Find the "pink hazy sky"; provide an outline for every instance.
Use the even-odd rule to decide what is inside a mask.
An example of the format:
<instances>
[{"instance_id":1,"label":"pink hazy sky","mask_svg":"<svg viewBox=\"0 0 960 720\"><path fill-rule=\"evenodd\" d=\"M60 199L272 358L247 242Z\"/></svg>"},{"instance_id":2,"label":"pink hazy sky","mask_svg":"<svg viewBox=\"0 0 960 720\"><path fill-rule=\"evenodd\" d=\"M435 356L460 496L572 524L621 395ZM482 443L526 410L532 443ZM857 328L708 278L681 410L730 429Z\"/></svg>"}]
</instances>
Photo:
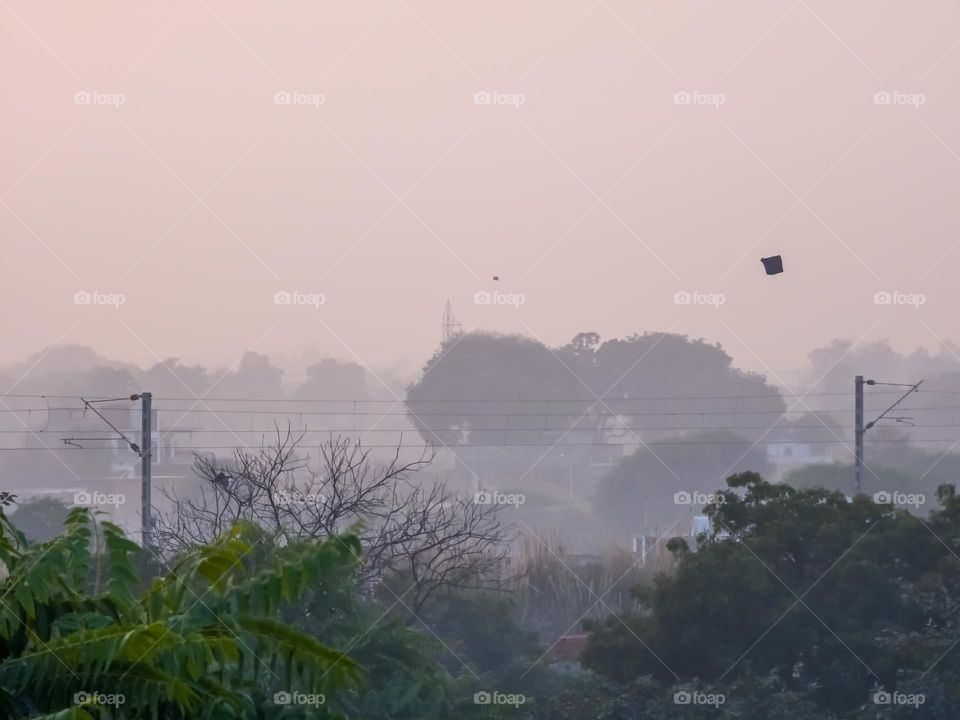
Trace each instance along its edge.
<instances>
[{"instance_id":1,"label":"pink hazy sky","mask_svg":"<svg viewBox=\"0 0 960 720\"><path fill-rule=\"evenodd\" d=\"M309 343L327 354L378 366L399 362L417 367L437 346L443 303L448 296L465 328L526 333L555 345L586 329L610 336L667 329L721 342L743 367L784 374L802 365L807 351L836 337L865 341L887 337L900 349L956 338L960 225L960 124L956 80L960 64L960 7L954 2L686 1L558 0L463 3L435 0L263 3L218 0L78 3L0 2L4 152L0 164L0 294L4 365L55 342L89 344L108 356L145 364L167 357L230 364L246 351L288 352ZM475 291L523 295L521 306L474 304ZM322 294L323 305L277 305L276 291ZM788 272L772 279L762 274L759 257L782 252ZM76 292L123 295L122 306L75 303ZM720 306L674 303L681 290L723 297ZM499 93L492 104L475 104L474 94ZM898 293L889 305L874 302L877 292ZM282 91L294 94L290 105L274 102Z\"/></svg>"}]
</instances>

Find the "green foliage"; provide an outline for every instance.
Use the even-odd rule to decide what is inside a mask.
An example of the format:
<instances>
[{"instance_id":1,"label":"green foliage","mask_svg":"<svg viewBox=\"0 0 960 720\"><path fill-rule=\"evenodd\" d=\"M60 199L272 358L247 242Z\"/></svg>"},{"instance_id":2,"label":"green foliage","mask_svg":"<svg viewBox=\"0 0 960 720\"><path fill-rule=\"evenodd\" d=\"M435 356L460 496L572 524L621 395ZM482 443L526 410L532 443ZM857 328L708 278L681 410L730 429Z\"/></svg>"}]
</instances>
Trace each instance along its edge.
<instances>
[{"instance_id":1,"label":"green foliage","mask_svg":"<svg viewBox=\"0 0 960 720\"><path fill-rule=\"evenodd\" d=\"M281 605L299 600L308 587L323 588L328 578L355 568L361 549L354 537L337 537L276 549L270 561L254 569L251 558L264 537L259 529L242 523L207 546L196 548L141 593L136 561L141 549L111 523L97 523L87 509L75 508L67 516L64 532L45 543L30 543L0 511L0 559L9 571L0 588L0 712L11 717L40 714L57 718L110 717L111 706L120 697L123 718L221 718L252 717L259 707L271 709L270 695L280 689L330 696L357 687L362 673L353 659L273 617ZM89 693L94 702L80 706L76 694ZM326 707L312 717L329 717Z\"/></svg>"},{"instance_id":2,"label":"green foliage","mask_svg":"<svg viewBox=\"0 0 960 720\"><path fill-rule=\"evenodd\" d=\"M284 620L302 627L310 636L327 638L332 644L349 647L351 659L364 668L365 679L363 683L338 694L330 706L348 716L384 720L426 720L452 718L457 703L469 694L470 684L464 677L451 674L438 659L448 653L441 643L428 633L403 622L394 609L395 603L381 603L360 592L351 568L342 566L328 569L328 582L321 586L309 586L297 605L289 605L281 612Z\"/></svg>"},{"instance_id":3,"label":"green foliage","mask_svg":"<svg viewBox=\"0 0 960 720\"><path fill-rule=\"evenodd\" d=\"M889 717L871 702L873 691L918 688L957 703L960 656L949 652L960 628L960 562L953 548L960 547L960 503L951 488L940 488L941 508L924 520L861 495L848 502L842 493L769 484L750 472L730 477L722 502L708 508L715 532L691 552L679 543L672 545L679 563L674 574L658 576L652 587L636 591L638 611L591 625L592 637L583 659L589 668L624 685L646 676L665 691L685 682L706 682L722 687L731 703L724 712L749 699L757 707L758 698L789 697L836 717Z\"/></svg>"},{"instance_id":4,"label":"green foliage","mask_svg":"<svg viewBox=\"0 0 960 720\"><path fill-rule=\"evenodd\" d=\"M529 678L530 682L525 684L519 680L544 652L533 633L523 630L519 625L513 599L500 593L488 592L456 593L449 592L439 597L432 607L422 617L434 632L443 638L448 650L443 658L451 672L462 669L461 660L468 663L474 672L492 687L507 693L528 692L536 676Z\"/></svg>"},{"instance_id":5,"label":"green foliage","mask_svg":"<svg viewBox=\"0 0 960 720\"><path fill-rule=\"evenodd\" d=\"M439 617L429 619L448 636L440 641L392 603L382 603L356 581L361 545L353 535L319 541L292 541L242 523L210 544L184 554L173 568L144 583L137 569L146 565L141 549L111 523L96 523L87 510L71 510L63 533L43 544L31 543L3 517L0 556L11 572L0 588L0 717L101 718L263 718L267 720L352 717L385 720L456 720L473 718L524 717L511 708L474 705L473 693L482 688L504 689L494 670L515 668L517 661L513 646L483 659L474 644L492 633L527 649L523 660L533 663L535 644L518 633L503 602L476 599L463 617L456 616L460 598L451 596ZM325 696L321 705L275 704L278 690ZM86 691L102 704L76 705L75 694ZM453 660L449 647L464 657L469 669ZM109 704L110 695L125 698L118 710Z\"/></svg>"}]
</instances>

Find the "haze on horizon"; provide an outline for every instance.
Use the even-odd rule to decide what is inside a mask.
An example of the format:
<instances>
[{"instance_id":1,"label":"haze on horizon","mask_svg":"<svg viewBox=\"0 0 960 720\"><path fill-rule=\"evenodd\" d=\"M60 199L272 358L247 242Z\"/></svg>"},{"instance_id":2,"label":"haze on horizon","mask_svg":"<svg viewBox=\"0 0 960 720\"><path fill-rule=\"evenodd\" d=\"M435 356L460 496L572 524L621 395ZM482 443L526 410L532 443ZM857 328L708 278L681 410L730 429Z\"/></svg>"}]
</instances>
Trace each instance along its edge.
<instances>
[{"instance_id":1,"label":"haze on horizon","mask_svg":"<svg viewBox=\"0 0 960 720\"><path fill-rule=\"evenodd\" d=\"M953 269L958 257L960 131L955 124L958 8L953 3L765 3L679 2L638 7L624 1L491 3L470 10L435 1L287 6L283 12L253 3L177 2L147 8L118 3L42 6L15 0L7 4L0 39L8 72L2 125L9 142L0 171L4 337L0 365L10 365L51 344L85 344L112 358L148 366L166 357L227 367L248 351L293 355L312 345L321 355L414 373L437 347L443 303L449 297L464 328L523 333L558 347L582 330L608 337L667 330L722 343L739 366L790 379L805 366L807 353L839 337L865 344L886 337L903 353L955 338ZM525 297L520 307L474 304L474 292L496 290ZM74 304L77 291L124 295L121 308ZM276 291L323 294L323 305L276 305ZM723 305L677 305L673 296L683 291L724 296ZM772 279L762 274L759 257L783 253L788 272ZM923 295L923 304L876 304L877 292ZM495 93L490 105L474 104L477 92ZM291 104L276 104L276 93L291 93ZM891 93L891 104L876 103L877 92ZM693 95L691 104L677 104L677 92Z\"/></svg>"}]
</instances>

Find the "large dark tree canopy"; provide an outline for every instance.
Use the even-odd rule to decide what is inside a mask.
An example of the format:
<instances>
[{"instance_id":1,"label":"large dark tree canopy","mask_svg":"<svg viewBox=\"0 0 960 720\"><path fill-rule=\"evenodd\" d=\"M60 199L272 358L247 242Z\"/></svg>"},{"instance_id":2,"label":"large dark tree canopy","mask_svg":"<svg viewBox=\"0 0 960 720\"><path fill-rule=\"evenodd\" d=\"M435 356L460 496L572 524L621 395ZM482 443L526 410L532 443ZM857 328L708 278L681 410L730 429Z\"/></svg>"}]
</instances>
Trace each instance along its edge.
<instances>
[{"instance_id":1,"label":"large dark tree canopy","mask_svg":"<svg viewBox=\"0 0 960 720\"><path fill-rule=\"evenodd\" d=\"M691 340L682 335L667 333L646 333L622 339L611 339L599 345L595 352L594 372L589 380L595 391L613 398L630 397L665 397L680 398L701 396L738 395L746 396L767 395L777 396L776 390L767 384L762 376L735 368L731 357L717 344L710 344L702 340Z\"/></svg>"},{"instance_id":2,"label":"large dark tree canopy","mask_svg":"<svg viewBox=\"0 0 960 720\"><path fill-rule=\"evenodd\" d=\"M408 389L407 406L425 441L435 444L499 444L529 441L550 443L573 426L576 430L566 436L567 441L605 442L611 434L628 435L723 425L752 427L775 422L785 406L777 391L762 376L735 368L731 357L719 346L671 333L649 333L601 342L599 334L583 332L562 348L549 348L538 341L520 336L473 333L461 337L440 348L425 367L423 377Z\"/></svg>"},{"instance_id":3,"label":"large dark tree canopy","mask_svg":"<svg viewBox=\"0 0 960 720\"><path fill-rule=\"evenodd\" d=\"M407 390L407 407L425 442L437 445L476 444L480 445L539 441L540 432L529 433L530 428L541 429L550 421L562 428L565 424L550 416L585 404L568 402L574 398L584 399L591 397L554 352L537 341L519 336L472 332L441 348L426 364L422 378Z\"/></svg>"}]
</instances>

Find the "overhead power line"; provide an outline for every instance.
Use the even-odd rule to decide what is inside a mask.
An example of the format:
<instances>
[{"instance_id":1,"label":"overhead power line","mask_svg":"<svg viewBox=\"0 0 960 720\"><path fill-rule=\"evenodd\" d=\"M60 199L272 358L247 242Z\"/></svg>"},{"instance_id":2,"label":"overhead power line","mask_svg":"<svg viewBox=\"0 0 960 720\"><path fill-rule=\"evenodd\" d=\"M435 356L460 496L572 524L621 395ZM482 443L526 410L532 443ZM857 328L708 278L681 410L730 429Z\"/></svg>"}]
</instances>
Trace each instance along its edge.
<instances>
[{"instance_id":1,"label":"overhead power line","mask_svg":"<svg viewBox=\"0 0 960 720\"><path fill-rule=\"evenodd\" d=\"M724 395L671 395L628 397L608 395L599 397L589 396L570 398L511 398L507 399L477 398L407 399L410 403L528 403L557 402L633 402L671 400L722 400L833 397L849 397L853 394L849 392L776 393ZM165 401L202 402L263 402L286 403L345 403L394 404L398 400L390 399L366 399L274 397L270 398L254 397L224 397L199 395L192 397L176 397L162 396ZM127 399L108 396L45 394L0 394L0 398L39 399L65 399L97 401L117 401ZM938 391L926 390L919 393L960 394L960 391ZM879 390L872 395L889 394L901 394L897 391L887 391Z\"/></svg>"},{"instance_id":2,"label":"overhead power line","mask_svg":"<svg viewBox=\"0 0 960 720\"><path fill-rule=\"evenodd\" d=\"M745 440L704 441L672 440L616 443L594 442L582 442L502 443L480 443L453 446L433 445L423 443L385 444L363 444L363 448L409 449L424 450L459 449L490 447L615 447L621 445L629 447L640 446L667 446L671 445L686 446L742 445L753 446L805 444L812 445L840 445L849 446L849 442L844 440L798 439L784 440ZM893 444L952 443L956 441L956 436L947 438L919 439L899 438L876 442L878 444ZM221 450L231 450L244 449L235 445L175 446L176 451ZM38 447L0 447L0 452L50 452L50 448ZM80 447L66 446L56 450L75 451L113 451L111 447ZM304 448L318 447L317 444L304 443ZM804 460L801 456L796 460Z\"/></svg>"},{"instance_id":3,"label":"overhead power line","mask_svg":"<svg viewBox=\"0 0 960 720\"><path fill-rule=\"evenodd\" d=\"M155 412L191 414L231 414L250 415L303 416L440 417L567 417L580 414L577 410L528 412L501 411L497 412L475 411L470 410L453 412L414 411L404 410L395 411L357 410L266 409L247 409L196 407L178 408L154 408ZM740 409L735 408L720 410L704 409L612 412L605 410L588 413L592 417L690 416L711 415L819 415L852 414L854 410L847 408L763 410ZM56 407L6 408L0 410L0 414L14 413L45 413L53 411L82 411L83 407ZM940 405L920 407L903 407L902 410L919 412L960 410L960 405ZM391 405L403 404L395 401Z\"/></svg>"},{"instance_id":4,"label":"overhead power line","mask_svg":"<svg viewBox=\"0 0 960 720\"><path fill-rule=\"evenodd\" d=\"M849 430L846 425L823 425L784 426L755 425L745 426L740 425L708 426L629 426L630 431L679 431L732 430L791 430L798 429L821 430ZM471 428L469 433L508 433L553 432L565 430L572 432L594 432L594 427L532 427L514 426L512 427L480 428ZM374 432L394 432L398 433L413 432L415 428L383 428L375 426L365 428L323 427L319 428L301 427L291 428L291 432L317 433ZM244 433L276 433L276 426L271 427L220 429L184 428L169 427L160 432L175 431L183 433L209 434ZM33 431L33 434L61 435L70 432L97 433L110 433L110 431L88 429L46 429ZM911 425L916 428L937 428L960 427L960 424ZM30 434L27 430L0 430L0 434ZM127 429L124 433L139 433L139 429ZM452 429L437 432L456 432Z\"/></svg>"}]
</instances>

